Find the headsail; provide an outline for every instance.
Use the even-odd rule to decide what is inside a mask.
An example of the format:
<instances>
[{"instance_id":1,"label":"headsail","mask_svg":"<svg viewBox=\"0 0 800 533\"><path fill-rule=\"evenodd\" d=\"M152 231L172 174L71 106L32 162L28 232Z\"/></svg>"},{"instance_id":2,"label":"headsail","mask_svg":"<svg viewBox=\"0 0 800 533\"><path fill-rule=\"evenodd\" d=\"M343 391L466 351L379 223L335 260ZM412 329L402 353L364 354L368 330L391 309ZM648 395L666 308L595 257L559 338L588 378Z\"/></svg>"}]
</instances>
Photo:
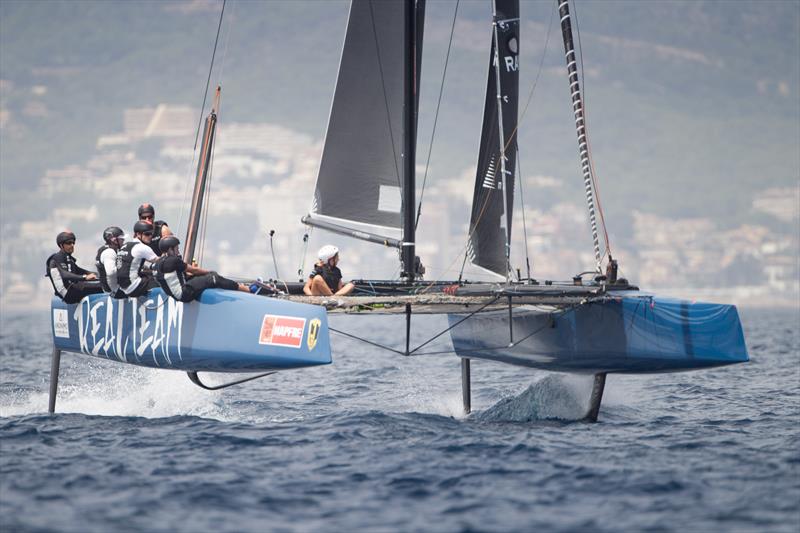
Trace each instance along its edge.
<instances>
[{"instance_id":1,"label":"headsail","mask_svg":"<svg viewBox=\"0 0 800 533\"><path fill-rule=\"evenodd\" d=\"M508 275L507 246L510 241L517 146L517 134L519 79L518 73L519 33L519 0L495 0L495 29L493 34L479 154L470 223L470 236L468 246L468 253L472 263L503 276Z\"/></svg>"},{"instance_id":2,"label":"headsail","mask_svg":"<svg viewBox=\"0 0 800 533\"><path fill-rule=\"evenodd\" d=\"M351 8L335 93L310 216L303 219L310 224L318 221L383 236L399 238L404 207L402 198L403 96L405 39L403 23L404 3L369 0L353 0Z\"/></svg>"}]
</instances>

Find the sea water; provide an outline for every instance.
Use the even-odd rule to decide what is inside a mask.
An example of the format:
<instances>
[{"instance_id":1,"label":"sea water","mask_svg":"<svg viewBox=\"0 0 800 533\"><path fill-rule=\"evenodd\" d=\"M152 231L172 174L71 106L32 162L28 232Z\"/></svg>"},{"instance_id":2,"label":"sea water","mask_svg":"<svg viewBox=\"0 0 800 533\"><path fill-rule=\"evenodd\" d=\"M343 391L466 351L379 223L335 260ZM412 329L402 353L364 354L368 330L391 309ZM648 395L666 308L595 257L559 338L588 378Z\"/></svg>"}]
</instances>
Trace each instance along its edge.
<instances>
[{"instance_id":1,"label":"sea water","mask_svg":"<svg viewBox=\"0 0 800 533\"><path fill-rule=\"evenodd\" d=\"M598 424L579 422L587 407L592 378L555 374L473 360L473 414L462 414L459 358L449 354L403 357L334 334L334 365L287 372L214 393L200 389L179 372L145 369L64 353L56 415L46 415L51 343L47 312L2 316L0 372L0 531L108 531L120 529L154 531L529 531L533 530L800 531L800 348L798 311L744 311L742 315L751 363L698 372L641 376L609 376ZM401 344L402 317L334 317L331 325L382 342ZM447 326L444 317L420 317L414 321L414 340L420 343ZM446 334L429 351L448 349Z\"/></svg>"}]
</instances>

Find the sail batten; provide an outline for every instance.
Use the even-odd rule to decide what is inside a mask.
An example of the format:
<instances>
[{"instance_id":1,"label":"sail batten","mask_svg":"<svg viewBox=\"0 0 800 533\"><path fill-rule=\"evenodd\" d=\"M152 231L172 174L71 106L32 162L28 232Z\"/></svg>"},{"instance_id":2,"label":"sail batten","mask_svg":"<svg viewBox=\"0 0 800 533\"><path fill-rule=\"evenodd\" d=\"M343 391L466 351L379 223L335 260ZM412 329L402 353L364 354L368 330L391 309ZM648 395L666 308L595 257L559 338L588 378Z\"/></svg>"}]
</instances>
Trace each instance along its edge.
<instances>
[{"instance_id":1,"label":"sail batten","mask_svg":"<svg viewBox=\"0 0 800 533\"><path fill-rule=\"evenodd\" d=\"M467 253L473 264L502 276L507 276L509 271L508 259L512 220L517 146L516 137L518 105L519 0L496 0L494 30L491 40L491 48L479 154L474 190Z\"/></svg>"}]
</instances>

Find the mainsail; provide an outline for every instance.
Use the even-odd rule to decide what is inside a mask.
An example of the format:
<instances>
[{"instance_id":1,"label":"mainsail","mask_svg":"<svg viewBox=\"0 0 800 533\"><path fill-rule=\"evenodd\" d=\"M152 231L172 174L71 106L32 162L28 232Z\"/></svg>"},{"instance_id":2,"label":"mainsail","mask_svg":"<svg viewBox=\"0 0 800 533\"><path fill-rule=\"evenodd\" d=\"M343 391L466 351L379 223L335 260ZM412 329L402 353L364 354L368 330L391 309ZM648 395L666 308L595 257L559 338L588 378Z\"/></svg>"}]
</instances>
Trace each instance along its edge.
<instances>
[{"instance_id":1,"label":"mainsail","mask_svg":"<svg viewBox=\"0 0 800 533\"><path fill-rule=\"evenodd\" d=\"M508 261L513 205L514 182L517 147L518 94L519 78L518 72L519 34L519 0L495 0L495 22L491 49L479 155L473 199L468 247L468 253L472 263L506 277L510 269Z\"/></svg>"},{"instance_id":2,"label":"mainsail","mask_svg":"<svg viewBox=\"0 0 800 533\"><path fill-rule=\"evenodd\" d=\"M311 211L304 221L313 225L359 230L371 234L399 238L404 213L402 168L405 40L403 21L404 2L368 0L353 0L351 8L335 93ZM416 38L416 86L419 86L419 60L421 49L421 23ZM423 2L417 2L419 20Z\"/></svg>"}]
</instances>

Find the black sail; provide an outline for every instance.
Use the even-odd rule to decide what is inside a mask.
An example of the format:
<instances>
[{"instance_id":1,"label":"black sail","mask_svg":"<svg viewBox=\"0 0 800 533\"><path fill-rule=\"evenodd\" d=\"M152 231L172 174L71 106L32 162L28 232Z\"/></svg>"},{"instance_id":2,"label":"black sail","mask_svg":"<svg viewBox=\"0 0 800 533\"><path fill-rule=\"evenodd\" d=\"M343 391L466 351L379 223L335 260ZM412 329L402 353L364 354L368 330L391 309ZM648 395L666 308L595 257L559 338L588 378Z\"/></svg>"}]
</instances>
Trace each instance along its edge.
<instances>
[{"instance_id":1,"label":"black sail","mask_svg":"<svg viewBox=\"0 0 800 533\"><path fill-rule=\"evenodd\" d=\"M325 143L318 176L310 220L326 221L375 233L397 235L402 225L402 175L404 48L403 1L352 0L348 25Z\"/></svg>"},{"instance_id":2,"label":"black sail","mask_svg":"<svg viewBox=\"0 0 800 533\"><path fill-rule=\"evenodd\" d=\"M470 238L468 244L468 253L472 263L503 276L507 276L506 242L510 242L517 147L516 131L518 116L519 77L518 73L519 33L519 0L495 0L499 69L500 102L502 109L502 142L498 114L498 78L494 62L495 52L495 40L492 34L492 40L479 155L470 223ZM502 175L501 141L505 152L505 180ZM505 181L505 200L502 194Z\"/></svg>"}]
</instances>

